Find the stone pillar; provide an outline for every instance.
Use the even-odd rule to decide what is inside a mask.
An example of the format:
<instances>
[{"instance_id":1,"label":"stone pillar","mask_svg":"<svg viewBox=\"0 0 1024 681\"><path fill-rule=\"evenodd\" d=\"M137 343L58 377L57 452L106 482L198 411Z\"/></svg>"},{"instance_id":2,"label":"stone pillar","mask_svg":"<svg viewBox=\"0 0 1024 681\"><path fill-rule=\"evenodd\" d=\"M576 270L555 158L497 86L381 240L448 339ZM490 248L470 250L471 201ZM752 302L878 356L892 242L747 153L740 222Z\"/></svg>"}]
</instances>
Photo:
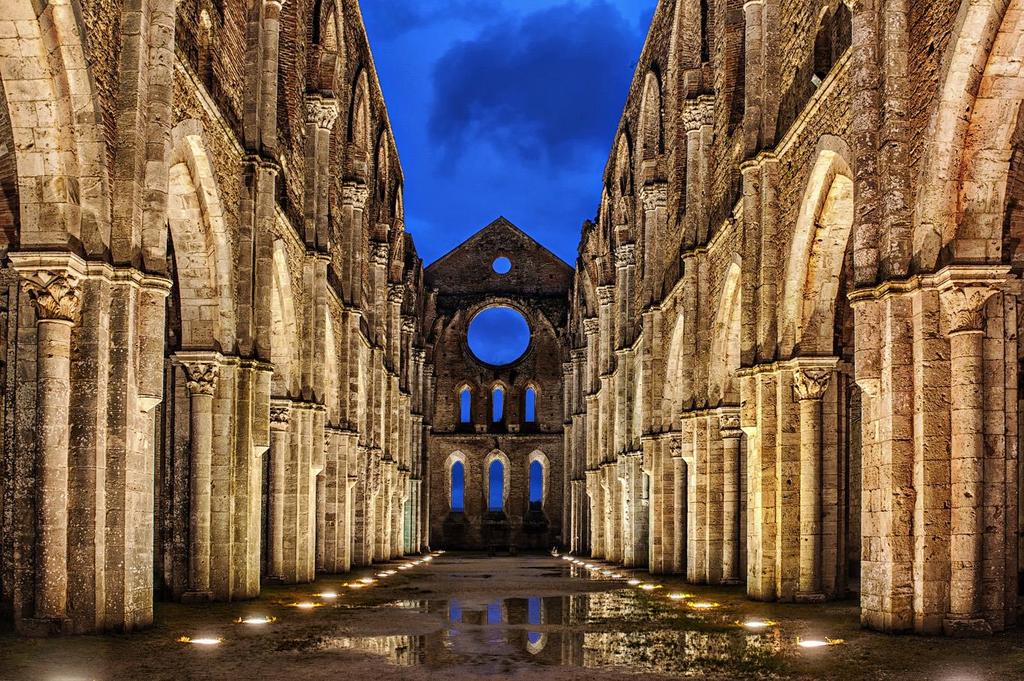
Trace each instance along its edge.
<instances>
[{"instance_id":1,"label":"stone pillar","mask_svg":"<svg viewBox=\"0 0 1024 681\"><path fill-rule=\"evenodd\" d=\"M189 571L189 587L182 597L184 602L199 602L212 600L211 577L212 522L211 518L213 439L213 404L219 372L219 356L215 353L177 353L176 359L184 371L190 396L190 507L189 524L190 540Z\"/></svg>"},{"instance_id":2,"label":"stone pillar","mask_svg":"<svg viewBox=\"0 0 1024 681\"><path fill-rule=\"evenodd\" d=\"M341 272L342 285L345 301L349 306L359 306L362 292L363 232L364 214L369 194L369 190L364 182L351 180L343 182L342 193L342 219L344 234L344 241L342 245L343 257Z\"/></svg>"},{"instance_id":3,"label":"stone pillar","mask_svg":"<svg viewBox=\"0 0 1024 681\"><path fill-rule=\"evenodd\" d=\"M724 501L723 506L722 584L737 584L741 582L741 539L740 530L742 507L740 471L741 442L740 415L738 408L720 408L719 413L719 423L723 452Z\"/></svg>"},{"instance_id":4,"label":"stone pillar","mask_svg":"<svg viewBox=\"0 0 1024 681\"><path fill-rule=\"evenodd\" d=\"M984 537L985 431L984 426L985 408L984 339L985 305L996 289L983 285L958 285L951 283L940 294L942 306L948 318L948 334L950 346L950 373L951 435L950 488L952 504L950 519L950 542L951 562L949 611L942 625L947 634L956 635L991 633L991 626L982 615L985 607L982 601L981 587L984 563L983 541Z\"/></svg>"},{"instance_id":5,"label":"stone pillar","mask_svg":"<svg viewBox=\"0 0 1024 681\"><path fill-rule=\"evenodd\" d=\"M760 134L764 86L763 80L764 40L764 0L746 0L743 5L745 17L744 46L745 65L744 94L745 98L743 123L744 137L744 156L748 157L757 152L761 142Z\"/></svg>"},{"instance_id":6,"label":"stone pillar","mask_svg":"<svg viewBox=\"0 0 1024 681\"><path fill-rule=\"evenodd\" d=\"M688 453L692 458L692 440L685 442L680 439L671 450L672 462L672 485L673 513L672 536L672 552L671 569L674 574L682 574L686 568L687 544L686 540L687 508L687 465L684 456Z\"/></svg>"},{"instance_id":7,"label":"stone pillar","mask_svg":"<svg viewBox=\"0 0 1024 681\"><path fill-rule=\"evenodd\" d=\"M339 112L337 99L322 96L318 94L307 94L305 105L305 121L307 125L306 162L307 180L304 201L306 243L325 251L330 245L328 239L328 192L330 176L330 143L331 133Z\"/></svg>"},{"instance_id":8,"label":"stone pillar","mask_svg":"<svg viewBox=\"0 0 1024 681\"><path fill-rule=\"evenodd\" d=\"M268 575L273 580L284 580L284 564L285 504L287 463L291 453L290 410L290 401L274 401L271 406L271 459L268 501L269 520L268 541L269 546Z\"/></svg>"},{"instance_id":9,"label":"stone pillar","mask_svg":"<svg viewBox=\"0 0 1024 681\"><path fill-rule=\"evenodd\" d=\"M662 181L643 185L640 190L640 198L644 212L643 281L642 301L644 305L649 305L659 297L659 280L663 270L665 257L662 251L662 240L666 235L668 195L668 185ZM631 331L635 316L631 313L624 325ZM628 333L626 341L627 345L632 343L632 334Z\"/></svg>"},{"instance_id":10,"label":"stone pillar","mask_svg":"<svg viewBox=\"0 0 1024 681\"><path fill-rule=\"evenodd\" d=\"M615 255L617 285L615 288L616 322L613 336L616 349L628 348L633 342L633 326L636 319L632 311L634 295L636 260L636 249L634 244L621 244L616 248Z\"/></svg>"},{"instance_id":11,"label":"stone pillar","mask_svg":"<svg viewBox=\"0 0 1024 681\"><path fill-rule=\"evenodd\" d=\"M836 361L822 365L808 365L801 359L793 376L794 392L800 404L800 520L799 580L796 600L804 602L819 602L825 600L822 584L822 401L831 381Z\"/></svg>"},{"instance_id":12,"label":"stone pillar","mask_svg":"<svg viewBox=\"0 0 1024 681\"><path fill-rule=\"evenodd\" d=\"M37 408L36 416L38 489L37 496L37 562L35 586L35 618L48 620L59 628L68 617L68 498L70 433L69 414L71 383L71 332L78 320L82 303L79 276L68 263L63 267L51 269L21 270L29 293L35 303L36 317L37 366L36 370Z\"/></svg>"}]
</instances>

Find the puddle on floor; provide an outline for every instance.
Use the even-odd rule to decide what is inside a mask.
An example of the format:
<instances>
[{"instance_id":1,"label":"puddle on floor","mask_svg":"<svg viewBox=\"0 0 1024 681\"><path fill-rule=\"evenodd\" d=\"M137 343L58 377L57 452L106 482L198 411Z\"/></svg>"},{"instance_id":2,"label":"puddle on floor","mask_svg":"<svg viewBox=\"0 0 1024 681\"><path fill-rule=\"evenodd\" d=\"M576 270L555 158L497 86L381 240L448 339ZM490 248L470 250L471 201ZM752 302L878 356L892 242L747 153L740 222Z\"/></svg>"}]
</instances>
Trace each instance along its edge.
<instances>
[{"instance_id":1,"label":"puddle on floor","mask_svg":"<svg viewBox=\"0 0 1024 681\"><path fill-rule=\"evenodd\" d=\"M438 628L424 635L351 636L320 638L311 650L350 650L381 657L393 665L406 666L448 667L454 665L467 665L481 672L503 673L509 666L525 664L581 667L628 667L630 671L684 674L732 669L747 674L769 673L776 668L783 643L781 635L775 628L753 634L719 617L688 613L677 607L663 607L642 598L633 590L625 589L568 596L513 598L496 600L452 599L444 601L424 601L415 606L419 612L437 620ZM403 600L402 606L409 608L416 602Z\"/></svg>"}]
</instances>

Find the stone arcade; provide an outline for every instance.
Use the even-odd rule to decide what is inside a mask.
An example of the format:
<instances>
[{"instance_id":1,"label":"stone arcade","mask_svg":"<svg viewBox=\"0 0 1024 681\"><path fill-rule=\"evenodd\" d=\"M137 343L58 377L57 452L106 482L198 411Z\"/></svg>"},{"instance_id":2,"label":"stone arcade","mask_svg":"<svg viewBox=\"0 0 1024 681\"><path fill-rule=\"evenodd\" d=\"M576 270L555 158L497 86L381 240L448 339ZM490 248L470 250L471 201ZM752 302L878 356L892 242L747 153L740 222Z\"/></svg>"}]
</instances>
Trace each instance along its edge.
<instances>
[{"instance_id":1,"label":"stone arcade","mask_svg":"<svg viewBox=\"0 0 1024 681\"><path fill-rule=\"evenodd\" d=\"M1019 376L1024 224L1024 0L807 0L663 0L659 2L606 169L597 217L584 224L575 270L501 219L426 269L403 225L403 175L356 0L160 0L126 5L98 0L0 0L0 345L0 420L0 614L24 634L130 631L152 624L156 599L196 602L252 599L266 583L295 584L433 548L565 548L573 552L706 584L743 584L750 599L818 603L860 591L862 623L878 631L959 635L998 632L1016 623L1022 547ZM501 365L480 361L465 342L474 317L497 305L524 315L532 338L523 356Z\"/></svg>"}]
</instances>

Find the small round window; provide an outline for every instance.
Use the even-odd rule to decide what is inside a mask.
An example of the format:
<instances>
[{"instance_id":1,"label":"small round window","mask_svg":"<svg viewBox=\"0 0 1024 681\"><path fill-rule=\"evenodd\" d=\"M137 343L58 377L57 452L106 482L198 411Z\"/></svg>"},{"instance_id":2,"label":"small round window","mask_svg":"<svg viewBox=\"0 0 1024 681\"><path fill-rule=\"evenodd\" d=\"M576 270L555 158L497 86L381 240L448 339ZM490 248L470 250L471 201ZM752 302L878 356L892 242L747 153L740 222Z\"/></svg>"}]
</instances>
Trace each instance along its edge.
<instances>
[{"instance_id":1,"label":"small round window","mask_svg":"<svg viewBox=\"0 0 1024 681\"><path fill-rule=\"evenodd\" d=\"M512 264L509 258L502 256L495 259L492 264L492 268L497 274L502 275L508 274L512 268Z\"/></svg>"},{"instance_id":2,"label":"small round window","mask_svg":"<svg viewBox=\"0 0 1024 681\"><path fill-rule=\"evenodd\" d=\"M469 347L474 356L484 363L495 366L505 366L520 360L529 348L531 337L529 325L523 315L510 307L499 306L485 309L474 316L469 325L467 338Z\"/></svg>"}]
</instances>

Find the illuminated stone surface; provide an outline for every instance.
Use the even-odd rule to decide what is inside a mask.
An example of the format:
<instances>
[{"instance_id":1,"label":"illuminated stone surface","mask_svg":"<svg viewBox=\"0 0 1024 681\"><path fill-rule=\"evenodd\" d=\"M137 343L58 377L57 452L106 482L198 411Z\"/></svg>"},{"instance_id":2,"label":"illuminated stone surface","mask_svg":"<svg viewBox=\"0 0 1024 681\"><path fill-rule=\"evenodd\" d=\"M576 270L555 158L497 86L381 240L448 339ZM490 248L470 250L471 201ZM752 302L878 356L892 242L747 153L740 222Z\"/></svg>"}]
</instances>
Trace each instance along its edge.
<instances>
[{"instance_id":1,"label":"illuminated stone surface","mask_svg":"<svg viewBox=\"0 0 1024 681\"><path fill-rule=\"evenodd\" d=\"M366 589L341 595L338 601L304 612L288 606L329 589L339 590L342 578L327 578L310 585L269 587L258 600L213 606L169 604L158 609L155 627L130 637L88 637L76 640L25 641L0 636L5 679L88 678L276 678L335 679L340 677L406 680L515 678L557 681L582 678L606 680L638 677L652 681L685 678L827 678L832 679L1015 678L1020 637L1001 633L988 640L939 645L924 637L894 637L862 630L854 601L822 605L750 602L739 587L691 587L696 598L721 605L713 611L695 612L660 591L650 594L551 557L489 558L484 555L448 555ZM216 646L187 646L176 641L181 635L223 640ZM256 627L238 623L237 619L256 615L277 618ZM844 641L818 650L798 647L800 641ZM771 621L771 627L747 629L741 624L748 621ZM678 586L682 581L672 577L665 584Z\"/></svg>"}]
</instances>

